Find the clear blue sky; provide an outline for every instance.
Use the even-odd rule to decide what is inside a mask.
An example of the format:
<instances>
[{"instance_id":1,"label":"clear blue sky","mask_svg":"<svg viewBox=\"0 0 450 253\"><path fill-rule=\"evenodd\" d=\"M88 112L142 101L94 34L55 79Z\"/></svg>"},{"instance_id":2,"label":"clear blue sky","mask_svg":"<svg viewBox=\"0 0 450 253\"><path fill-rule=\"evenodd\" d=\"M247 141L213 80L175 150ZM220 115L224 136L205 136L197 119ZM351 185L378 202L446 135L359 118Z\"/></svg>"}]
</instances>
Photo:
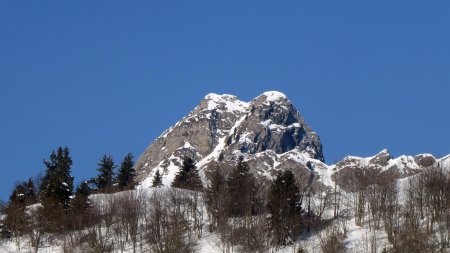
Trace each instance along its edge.
<instances>
[{"instance_id":1,"label":"clear blue sky","mask_svg":"<svg viewBox=\"0 0 450 253\"><path fill-rule=\"evenodd\" d=\"M429 152L439 157L450 153L450 1L297 1L10 1L0 2L0 198L6 199L14 183L34 176L45 169L41 161L60 145L69 145L74 162L73 171L76 181L94 176L98 159L105 153L112 154L118 163L128 151L138 155L164 130L190 111L209 92L234 94L244 100L249 100L266 90L279 90L286 94L321 138L327 163L332 163L347 155L370 156L387 147L394 155Z\"/></svg>"}]
</instances>

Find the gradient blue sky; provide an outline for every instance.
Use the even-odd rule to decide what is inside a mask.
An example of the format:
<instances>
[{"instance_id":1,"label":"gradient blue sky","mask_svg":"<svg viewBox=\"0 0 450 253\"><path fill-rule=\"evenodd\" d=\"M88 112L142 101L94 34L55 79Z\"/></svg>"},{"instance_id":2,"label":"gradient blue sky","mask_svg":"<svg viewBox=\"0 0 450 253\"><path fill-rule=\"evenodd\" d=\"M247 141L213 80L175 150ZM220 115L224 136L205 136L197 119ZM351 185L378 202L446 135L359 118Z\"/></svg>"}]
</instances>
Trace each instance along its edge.
<instances>
[{"instance_id":1,"label":"gradient blue sky","mask_svg":"<svg viewBox=\"0 0 450 253\"><path fill-rule=\"evenodd\" d=\"M230 93L248 101L266 90L278 90L286 94L321 138L327 163L332 163L347 155L370 156L387 147L394 156L429 152L439 157L450 153L450 2L442 0L430 1L121 1L22 1L0 1L0 198L6 199L16 181L33 177L44 168L42 161L59 145L69 145L74 162L73 171L76 181L94 176L98 159L105 153L112 154L118 163L128 151L138 155L163 131L189 112L208 93Z\"/></svg>"}]
</instances>

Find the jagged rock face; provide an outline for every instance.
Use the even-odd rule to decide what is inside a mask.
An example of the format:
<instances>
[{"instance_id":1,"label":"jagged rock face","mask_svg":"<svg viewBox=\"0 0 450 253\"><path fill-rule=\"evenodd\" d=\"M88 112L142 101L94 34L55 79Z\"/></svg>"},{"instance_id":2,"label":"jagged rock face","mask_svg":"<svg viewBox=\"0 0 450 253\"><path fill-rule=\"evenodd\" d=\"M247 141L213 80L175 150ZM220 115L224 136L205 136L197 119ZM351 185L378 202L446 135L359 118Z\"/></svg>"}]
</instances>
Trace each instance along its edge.
<instances>
[{"instance_id":1,"label":"jagged rock face","mask_svg":"<svg viewBox=\"0 0 450 253\"><path fill-rule=\"evenodd\" d=\"M414 158L415 163L423 167L428 167L433 165L436 163L436 159L433 155L429 154L418 154L420 155L416 155Z\"/></svg>"},{"instance_id":2,"label":"jagged rock face","mask_svg":"<svg viewBox=\"0 0 450 253\"><path fill-rule=\"evenodd\" d=\"M418 160L411 156L403 156L393 159L387 150L384 150L372 157L365 158L350 156L346 157L335 165L334 166L332 178L341 188L347 191L354 191L358 185L357 181L359 176L364 176L368 182L372 182L374 183L378 180L385 182L388 181L392 181L410 176L421 172L424 166L416 162Z\"/></svg>"},{"instance_id":3,"label":"jagged rock face","mask_svg":"<svg viewBox=\"0 0 450 253\"><path fill-rule=\"evenodd\" d=\"M235 132L231 134L227 142L230 146L229 150L239 150L244 153L248 153L252 154L268 150L272 150L279 154L289 151L295 148L308 153L313 158L323 161L322 146L318 137L309 127L294 107L285 96L273 96L269 93L265 93L251 101L249 105L249 113L247 114L243 123L238 126Z\"/></svg>"},{"instance_id":4,"label":"jagged rock face","mask_svg":"<svg viewBox=\"0 0 450 253\"><path fill-rule=\"evenodd\" d=\"M228 132L245 112L246 104L239 101L236 97L226 95L220 96L212 94L205 97L195 109L172 127L168 129L151 144L140 157L136 164L136 168L145 176L145 172L157 166L161 163L167 163L167 160L172 156L180 158L185 155L193 157L196 161L200 161L204 157L211 153L221 138L228 134Z\"/></svg>"},{"instance_id":5,"label":"jagged rock face","mask_svg":"<svg viewBox=\"0 0 450 253\"><path fill-rule=\"evenodd\" d=\"M316 133L312 131L292 104L284 94L277 92L266 92L247 103L239 100L236 96L211 94L207 95L194 110L172 127L167 130L150 145L141 156L135 166L138 172L138 181L142 182L147 179L158 169L162 170L163 179L165 175L167 184L173 176L173 169L179 165L180 158L186 155L193 157L197 162L200 172L204 174L206 170L214 165L219 165L223 168L234 167L237 159L242 156L256 168L266 168L263 160L255 159L256 155L267 151L272 152L275 157L290 151L298 152L307 159L316 159L320 162L324 160L320 140ZM275 158L271 156L272 163Z\"/></svg>"}]
</instances>

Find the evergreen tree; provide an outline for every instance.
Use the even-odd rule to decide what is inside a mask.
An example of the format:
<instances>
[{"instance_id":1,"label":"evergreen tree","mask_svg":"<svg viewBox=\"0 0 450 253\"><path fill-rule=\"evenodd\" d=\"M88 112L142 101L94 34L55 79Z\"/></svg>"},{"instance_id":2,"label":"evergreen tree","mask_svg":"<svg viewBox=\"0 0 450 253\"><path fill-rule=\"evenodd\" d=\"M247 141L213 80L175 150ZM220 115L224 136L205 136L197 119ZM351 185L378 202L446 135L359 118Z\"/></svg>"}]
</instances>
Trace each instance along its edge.
<instances>
[{"instance_id":1,"label":"evergreen tree","mask_svg":"<svg viewBox=\"0 0 450 253\"><path fill-rule=\"evenodd\" d=\"M172 187L187 189L192 190L202 190L203 186L197 169L194 161L192 158L185 156L183 159L182 165L172 184Z\"/></svg>"},{"instance_id":2,"label":"evergreen tree","mask_svg":"<svg viewBox=\"0 0 450 253\"><path fill-rule=\"evenodd\" d=\"M17 183L11 195L10 196L9 202L11 203L29 205L33 204L37 202L37 197L35 192L35 188L33 180L31 178L27 181L24 181Z\"/></svg>"},{"instance_id":3,"label":"evergreen tree","mask_svg":"<svg viewBox=\"0 0 450 253\"><path fill-rule=\"evenodd\" d=\"M134 186L134 180L136 172L135 172L133 159L133 155L129 152L124 158L119 169L118 175L117 178L117 183L120 190L132 189Z\"/></svg>"},{"instance_id":4,"label":"evergreen tree","mask_svg":"<svg viewBox=\"0 0 450 253\"><path fill-rule=\"evenodd\" d=\"M115 167L113 159L111 156L105 154L100 160L99 164L98 162L98 166L99 166L97 170L99 173L95 181L96 181L97 189L103 191L107 191L112 190L113 186L113 182L114 172Z\"/></svg>"},{"instance_id":5,"label":"evergreen tree","mask_svg":"<svg viewBox=\"0 0 450 253\"><path fill-rule=\"evenodd\" d=\"M273 243L276 245L285 245L290 243L294 240L300 229L301 215L302 210L301 207L301 196L293 174L290 170L286 170L286 171L278 173L276 178L272 183L268 195L268 201L267 205L270 216L269 221L273 235Z\"/></svg>"},{"instance_id":6,"label":"evergreen tree","mask_svg":"<svg viewBox=\"0 0 450 253\"><path fill-rule=\"evenodd\" d=\"M73 187L73 177L70 175L71 171L72 160L70 156L68 147L63 148L59 147L56 153L53 151L48 161L44 159L44 163L47 168L40 186L40 194L42 206L46 209L57 209L61 208L66 211L68 211L70 204L70 199L72 195Z\"/></svg>"},{"instance_id":7,"label":"evergreen tree","mask_svg":"<svg viewBox=\"0 0 450 253\"><path fill-rule=\"evenodd\" d=\"M243 161L243 158L241 157L238 162L237 166L235 168L232 172L227 181L229 191L230 199L230 216L239 216L252 215L258 213L261 202L257 192L258 188L255 177L249 172L249 167L247 163Z\"/></svg>"},{"instance_id":8,"label":"evergreen tree","mask_svg":"<svg viewBox=\"0 0 450 253\"><path fill-rule=\"evenodd\" d=\"M91 212L92 204L89 197L92 191L89 185L88 181L83 181L77 186L74 197L72 201L72 206L71 211L72 211L68 220L67 225L73 230L80 230L92 224L93 218L92 220L93 213Z\"/></svg>"},{"instance_id":9,"label":"evergreen tree","mask_svg":"<svg viewBox=\"0 0 450 253\"><path fill-rule=\"evenodd\" d=\"M17 183L12 192L10 196L8 204L3 207L2 210L5 216L2 222L2 236L12 236L16 239L16 243L20 243L19 237L24 235L28 230L28 220L29 218L26 212L26 207L31 204L36 203L36 197L35 193L33 180L30 180Z\"/></svg>"},{"instance_id":10,"label":"evergreen tree","mask_svg":"<svg viewBox=\"0 0 450 253\"><path fill-rule=\"evenodd\" d=\"M205 196L206 198L206 203L207 209L211 219L211 228L215 229L222 217L224 219L228 218L227 210L228 204L227 202L228 198L228 190L225 177L221 172L219 168L214 168L209 178L211 183L207 187Z\"/></svg>"},{"instance_id":11,"label":"evergreen tree","mask_svg":"<svg viewBox=\"0 0 450 253\"><path fill-rule=\"evenodd\" d=\"M82 181L78 186L75 193L75 196L72 202L72 209L74 213L84 212L91 207L91 203L89 199L89 196L92 190L91 189L87 181Z\"/></svg>"},{"instance_id":12,"label":"evergreen tree","mask_svg":"<svg viewBox=\"0 0 450 253\"><path fill-rule=\"evenodd\" d=\"M159 187L163 186L162 179L162 177L159 170L159 168L155 173L152 183L152 187Z\"/></svg>"}]
</instances>

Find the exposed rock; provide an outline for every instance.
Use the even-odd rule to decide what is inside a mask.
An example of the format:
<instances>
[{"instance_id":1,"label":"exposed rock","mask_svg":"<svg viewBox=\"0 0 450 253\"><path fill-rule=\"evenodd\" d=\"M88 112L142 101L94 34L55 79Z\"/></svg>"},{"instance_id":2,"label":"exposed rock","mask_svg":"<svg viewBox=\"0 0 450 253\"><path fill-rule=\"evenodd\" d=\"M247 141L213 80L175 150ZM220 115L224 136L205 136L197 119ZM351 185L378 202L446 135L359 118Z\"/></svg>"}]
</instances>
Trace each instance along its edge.
<instances>
[{"instance_id":1,"label":"exposed rock","mask_svg":"<svg viewBox=\"0 0 450 253\"><path fill-rule=\"evenodd\" d=\"M404 178L419 173L423 169L422 165L416 163L414 158L411 156L401 156L394 159L386 149L374 156L366 158L356 157L352 156L346 157L334 166L332 178L342 189L349 191L349 190L354 191L358 186L359 177L365 177L366 183L378 183L397 180L397 179Z\"/></svg>"},{"instance_id":2,"label":"exposed rock","mask_svg":"<svg viewBox=\"0 0 450 253\"><path fill-rule=\"evenodd\" d=\"M436 163L436 159L433 155L429 154L418 154L420 155L416 155L414 158L415 163L423 167L428 167L433 165Z\"/></svg>"},{"instance_id":3,"label":"exposed rock","mask_svg":"<svg viewBox=\"0 0 450 253\"><path fill-rule=\"evenodd\" d=\"M285 95L279 92L265 92L248 103L239 100L236 96L211 94L207 95L194 110L172 127L167 130L152 143L139 158L136 164L136 168L138 172L138 181L142 182L150 176L156 168L163 167L163 177L172 177L174 172L167 169L177 165L177 161L184 155L195 156L200 172L204 175L210 167L220 165L221 168L234 167L238 157L243 156L254 168L256 174L267 169L266 163L275 168L269 161L275 157L267 157L266 162L262 159L255 159L257 155L269 150L275 156L294 150L309 159L316 159L320 161L324 161L320 140L316 133L311 130L299 113ZM270 173L264 172L265 177L273 176L275 172ZM299 170L298 164L289 166ZM280 170L286 166L279 166Z\"/></svg>"},{"instance_id":4,"label":"exposed rock","mask_svg":"<svg viewBox=\"0 0 450 253\"><path fill-rule=\"evenodd\" d=\"M371 159L370 160L369 162L373 164L380 165L380 166L384 166L388 165L389 160L392 158L388 151L389 150L385 150L387 149L383 150Z\"/></svg>"}]
</instances>

